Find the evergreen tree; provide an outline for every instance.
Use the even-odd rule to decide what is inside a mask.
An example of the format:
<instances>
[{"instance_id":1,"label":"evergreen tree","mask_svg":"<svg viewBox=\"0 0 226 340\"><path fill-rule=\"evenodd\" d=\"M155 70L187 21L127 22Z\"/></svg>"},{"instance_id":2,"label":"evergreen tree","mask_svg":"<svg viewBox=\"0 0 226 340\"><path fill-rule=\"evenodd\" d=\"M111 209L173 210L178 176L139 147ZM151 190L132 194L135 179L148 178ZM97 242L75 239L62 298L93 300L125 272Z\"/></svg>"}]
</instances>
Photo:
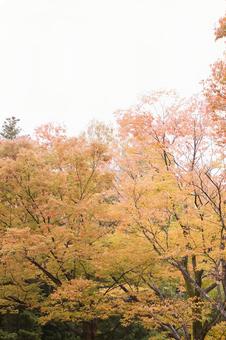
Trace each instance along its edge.
<instances>
[{"instance_id":1,"label":"evergreen tree","mask_svg":"<svg viewBox=\"0 0 226 340\"><path fill-rule=\"evenodd\" d=\"M15 139L18 135L20 133L21 129L22 128L18 127L18 123L20 120L21 119L17 119L15 116L11 116L13 117L6 118L2 126L2 130L1 130L0 134L3 138L11 140Z\"/></svg>"}]
</instances>

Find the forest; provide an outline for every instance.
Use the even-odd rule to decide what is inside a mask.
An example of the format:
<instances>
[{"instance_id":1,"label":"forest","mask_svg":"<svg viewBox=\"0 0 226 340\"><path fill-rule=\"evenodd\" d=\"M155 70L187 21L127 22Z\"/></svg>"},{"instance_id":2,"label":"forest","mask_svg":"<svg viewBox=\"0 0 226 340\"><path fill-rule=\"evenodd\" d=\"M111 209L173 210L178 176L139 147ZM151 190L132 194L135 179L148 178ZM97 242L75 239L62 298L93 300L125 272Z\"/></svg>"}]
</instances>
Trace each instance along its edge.
<instances>
[{"instance_id":1,"label":"forest","mask_svg":"<svg viewBox=\"0 0 226 340\"><path fill-rule=\"evenodd\" d=\"M137 104L115 113L116 128L112 128L100 122L92 121L86 131L75 137L69 137L63 127L52 124L43 125L37 129L32 137L23 135L20 130L20 123L16 116L8 118L2 126L0 146L0 340L162 340L166 339L185 340L226 340L226 228L224 218L225 190L224 160L226 92L225 84L226 74L225 62L223 58L211 66L209 78L203 81L203 92L188 98L180 97L175 90L157 90L143 96ZM226 32L226 21L224 17L219 20L215 39L224 39Z\"/></svg>"}]
</instances>

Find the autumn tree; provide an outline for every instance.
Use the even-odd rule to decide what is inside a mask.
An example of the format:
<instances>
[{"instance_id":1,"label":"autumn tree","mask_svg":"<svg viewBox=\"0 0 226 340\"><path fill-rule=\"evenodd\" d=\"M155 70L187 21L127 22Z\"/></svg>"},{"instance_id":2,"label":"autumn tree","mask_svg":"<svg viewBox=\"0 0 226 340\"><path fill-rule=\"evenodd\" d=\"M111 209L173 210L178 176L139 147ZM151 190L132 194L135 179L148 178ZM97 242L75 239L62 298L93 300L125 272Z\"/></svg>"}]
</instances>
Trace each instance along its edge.
<instances>
[{"instance_id":1,"label":"autumn tree","mask_svg":"<svg viewBox=\"0 0 226 340\"><path fill-rule=\"evenodd\" d=\"M224 199L222 151L214 140L214 136L211 132L211 123L205 115L205 105L197 97L186 102L169 93L161 91L144 97L138 106L119 113L119 122L122 136L119 163L121 171L118 176L117 188L120 198L119 209L121 213L121 228L127 235L136 235L137 240L144 239L146 243L143 258L149 253L149 263L145 261L140 267L135 280L134 275L136 271L132 266L124 271L118 267L118 273L115 280L115 285L121 285L121 289L133 302L130 306L125 298L121 300L121 307L125 314L125 319L135 320L140 319L146 327L156 327L171 338L178 339L193 339L200 340L206 338L210 330L216 325L226 320L225 299L226 268L225 263L225 230L223 206Z\"/></svg>"},{"instance_id":2,"label":"autumn tree","mask_svg":"<svg viewBox=\"0 0 226 340\"><path fill-rule=\"evenodd\" d=\"M103 143L86 139L85 137L73 138L67 138L61 130L52 126L45 126L38 131L38 141L33 141L31 148L21 147L13 157L3 156L0 161L0 181L1 185L0 204L1 252L1 306L3 311L27 309L40 309L47 296L52 293L63 287L69 287L66 282L84 290L88 287L96 287L95 271L92 262L98 250L96 246L97 241L114 229L115 224L112 220L107 199L107 192L111 185L113 177L112 171L108 167L111 157L108 147ZM89 326L92 327L92 306L89 313L85 314L81 311L76 320L81 323L86 322L82 332L89 332Z\"/></svg>"},{"instance_id":3,"label":"autumn tree","mask_svg":"<svg viewBox=\"0 0 226 340\"><path fill-rule=\"evenodd\" d=\"M198 96L188 99L181 98L173 91L159 91L143 97L139 104L128 110L118 112L119 135L114 140L111 130L98 123L90 127L86 133L76 138L67 137L64 129L51 125L46 125L37 130L37 139L20 139L13 141L0 141L0 222L1 242L0 283L1 309L4 313L17 312L20 316L25 311L35 312L43 329L54 323L67 325L76 337L88 340L106 336L127 329L139 329L154 338L197 340L213 338L221 334L225 320L225 291L226 287L223 170L223 151L213 131L211 117L206 114L206 104ZM103 324L113 329L109 333L103 330Z\"/></svg>"},{"instance_id":4,"label":"autumn tree","mask_svg":"<svg viewBox=\"0 0 226 340\"><path fill-rule=\"evenodd\" d=\"M211 74L209 78L204 82L204 94L207 100L207 105L208 111L211 116L213 120L213 123L216 127L217 133L221 141L225 142L225 122L226 100L226 78L225 51L223 57L223 58L216 61L211 67ZM224 40L226 35L226 18L225 16L220 19L217 27L215 33L216 40Z\"/></svg>"},{"instance_id":5,"label":"autumn tree","mask_svg":"<svg viewBox=\"0 0 226 340\"><path fill-rule=\"evenodd\" d=\"M35 138L16 138L18 134L17 119L13 117L5 122L0 143L0 276L1 338L7 338L8 324L12 324L10 337L18 340L23 338L40 339L50 332L54 338L91 340L128 339L224 340L226 320L226 259L225 194L223 132L223 115L225 111L225 88L224 61L219 61L212 67L212 75L206 82L204 88L205 99L201 96L194 96L188 99L179 97L175 91L160 90L143 96L138 104L128 109L116 112L118 127L116 134L102 123L93 122L84 133L77 137L68 137L64 128L48 124L37 129ZM222 18L216 32L218 38L225 37L225 19Z\"/></svg>"}]
</instances>

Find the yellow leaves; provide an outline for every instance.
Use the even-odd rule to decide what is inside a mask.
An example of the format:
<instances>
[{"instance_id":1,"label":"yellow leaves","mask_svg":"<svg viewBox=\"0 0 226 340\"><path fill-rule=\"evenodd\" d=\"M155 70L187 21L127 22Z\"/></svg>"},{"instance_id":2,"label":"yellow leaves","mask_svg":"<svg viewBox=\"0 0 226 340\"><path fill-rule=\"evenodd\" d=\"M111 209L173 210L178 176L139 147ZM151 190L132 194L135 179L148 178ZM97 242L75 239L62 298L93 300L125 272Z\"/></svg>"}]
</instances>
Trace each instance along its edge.
<instances>
[{"instance_id":1,"label":"yellow leaves","mask_svg":"<svg viewBox=\"0 0 226 340\"><path fill-rule=\"evenodd\" d=\"M225 333L226 326L226 322L224 321L221 322L213 327L208 333L206 337L206 340L216 340L214 339L221 340L226 340L226 331Z\"/></svg>"},{"instance_id":2,"label":"yellow leaves","mask_svg":"<svg viewBox=\"0 0 226 340\"><path fill-rule=\"evenodd\" d=\"M110 159L110 154L106 145L98 141L88 141L83 138L65 138L60 130L51 131L52 127L45 127L41 134L42 142L33 142L32 148L20 148L15 158L1 161L0 168L0 182L1 186L0 201L0 223L5 227L1 229L2 236L1 259L0 270L2 281L11 283L1 285L0 298L5 299L10 295L22 303L35 307L42 305L44 297L63 282L72 280L73 290L77 291L77 298L79 297L80 285L89 293L88 287L80 281L73 282L76 276L83 277L94 272L93 259L98 250L95 242L111 231L109 224L112 220L111 204L104 200L112 183L113 175L108 166ZM6 300L7 307L17 308L18 301ZM79 318L86 318L86 312L81 312ZM84 304L88 303L86 296L82 294L81 299L85 299ZM93 290L90 294L90 300L93 294ZM68 295L70 290L67 285Z\"/></svg>"},{"instance_id":3,"label":"yellow leaves","mask_svg":"<svg viewBox=\"0 0 226 340\"><path fill-rule=\"evenodd\" d=\"M56 292L51 295L51 299L56 301L60 303L61 302L67 301L79 303L79 302L84 303L82 299L89 299L95 291L96 289L96 284L90 280L79 278L80 279L76 279L69 281L71 282L64 282L64 284L59 288L58 288Z\"/></svg>"},{"instance_id":4,"label":"yellow leaves","mask_svg":"<svg viewBox=\"0 0 226 340\"><path fill-rule=\"evenodd\" d=\"M159 300L153 295L149 293L146 292L137 294L138 302L134 302L133 304L128 304L124 299L124 303L119 306L123 312L123 324L127 325L137 320L141 322L145 328L150 329L161 327L163 325L173 325L178 329L184 325L191 327L193 321L200 319L200 309L202 309L203 315L209 312L209 307L208 303L203 303L202 301L198 301L194 299L189 299L185 301L177 299L164 299L164 301Z\"/></svg>"},{"instance_id":5,"label":"yellow leaves","mask_svg":"<svg viewBox=\"0 0 226 340\"><path fill-rule=\"evenodd\" d=\"M80 278L75 279L69 281L71 282L64 282L62 286L57 289L53 294L51 294L45 304L43 305L42 310L45 316L41 317L40 321L43 323L53 320L75 321L77 322L82 321L86 321L91 320L98 317L105 318L105 312L108 316L109 310L105 309L103 304L99 309L99 304L103 296L97 285L94 281L89 280Z\"/></svg>"},{"instance_id":6,"label":"yellow leaves","mask_svg":"<svg viewBox=\"0 0 226 340\"><path fill-rule=\"evenodd\" d=\"M130 277L135 277L141 273L145 273L146 268L151 272L155 270L155 257L149 244L144 238L138 237L134 234L126 234L123 232L118 231L115 234L105 237L99 244L100 249L95 260L95 266L97 270L99 276L104 277L119 274L119 277L123 272Z\"/></svg>"},{"instance_id":7,"label":"yellow leaves","mask_svg":"<svg viewBox=\"0 0 226 340\"><path fill-rule=\"evenodd\" d=\"M24 149L32 149L34 148L34 144L30 138L26 137L19 137L14 140L8 140L0 141L0 158L5 160L10 159L15 160L20 152Z\"/></svg>"},{"instance_id":8,"label":"yellow leaves","mask_svg":"<svg viewBox=\"0 0 226 340\"><path fill-rule=\"evenodd\" d=\"M155 95L143 98L141 107L136 107L120 116L121 134L125 136L125 140L119 140L119 145L111 150L113 144L111 132L101 125L93 126L88 133L76 138L67 138L62 130L51 126L43 127L39 134L40 139L27 146L20 146L5 158L9 146L0 150L4 158L0 159L0 234L1 238L0 287L0 299L6 307L16 309L20 304L40 309L43 323L52 320L64 320L78 323L95 319L106 319L114 315L120 316L122 323L140 322L148 329L162 329L167 337L172 330L169 326L175 327L181 335L184 325L191 334L192 322L199 320L205 325L223 294L223 259L226 259L222 226L223 214L223 182L221 170L222 157L217 152L212 163L208 161L208 167L201 165L210 154L205 154L204 120L193 117L196 110L200 113L198 101L194 100L183 110L177 97L173 95L172 102L167 103L167 110L161 115L152 115L148 108L160 103L159 97L167 97L171 93L160 92ZM198 159L194 159L194 144L198 142Z\"/></svg>"},{"instance_id":9,"label":"yellow leaves","mask_svg":"<svg viewBox=\"0 0 226 340\"><path fill-rule=\"evenodd\" d=\"M16 227L23 226L27 223L34 228L43 224L70 224L83 214L90 218L95 215L95 212L100 211L103 204L100 200L102 194L107 192L111 186L113 178L113 174L108 167L110 157L107 146L102 143L96 141L91 143L82 138L78 139L61 137L57 135L57 137L51 138L51 143L46 146L33 142L32 148L20 148L16 159L10 159L2 161L0 165L1 193L2 211L4 226Z\"/></svg>"}]
</instances>

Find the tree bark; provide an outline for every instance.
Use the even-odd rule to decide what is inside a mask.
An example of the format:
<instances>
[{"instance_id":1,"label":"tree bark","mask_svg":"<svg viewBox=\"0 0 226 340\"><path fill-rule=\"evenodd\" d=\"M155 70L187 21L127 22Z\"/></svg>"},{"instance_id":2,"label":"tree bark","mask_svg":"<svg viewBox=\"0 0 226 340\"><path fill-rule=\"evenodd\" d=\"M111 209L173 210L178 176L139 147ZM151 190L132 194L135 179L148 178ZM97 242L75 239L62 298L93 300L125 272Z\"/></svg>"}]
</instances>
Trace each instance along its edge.
<instances>
[{"instance_id":1,"label":"tree bark","mask_svg":"<svg viewBox=\"0 0 226 340\"><path fill-rule=\"evenodd\" d=\"M83 322L83 327L82 340L95 340L96 336L97 325L97 321L95 320L90 320L92 321Z\"/></svg>"}]
</instances>

